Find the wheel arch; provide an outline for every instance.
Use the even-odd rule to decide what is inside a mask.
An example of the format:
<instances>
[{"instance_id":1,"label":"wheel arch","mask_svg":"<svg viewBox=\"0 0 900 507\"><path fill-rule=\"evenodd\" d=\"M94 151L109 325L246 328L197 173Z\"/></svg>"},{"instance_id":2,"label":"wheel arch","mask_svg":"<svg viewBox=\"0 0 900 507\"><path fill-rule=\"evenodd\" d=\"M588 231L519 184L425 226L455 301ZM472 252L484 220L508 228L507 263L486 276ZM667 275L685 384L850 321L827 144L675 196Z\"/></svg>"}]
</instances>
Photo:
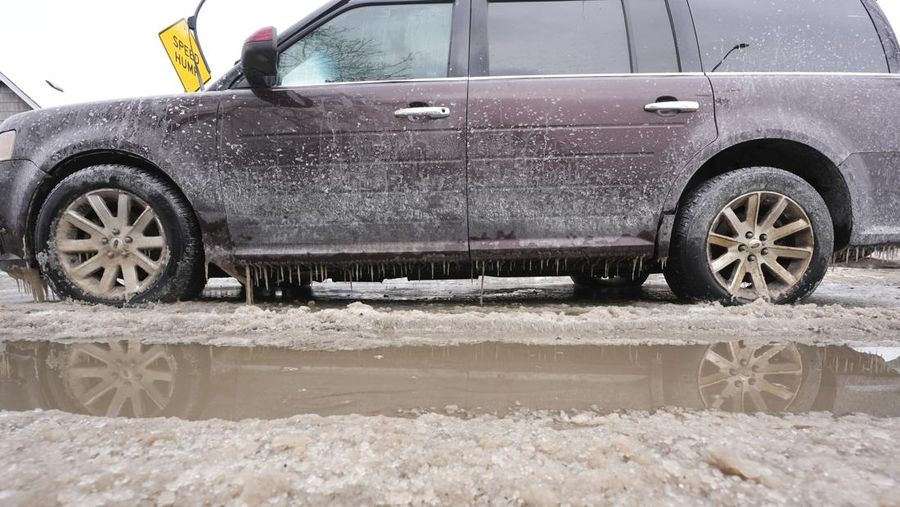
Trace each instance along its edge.
<instances>
[{"instance_id":1,"label":"wheel arch","mask_svg":"<svg viewBox=\"0 0 900 507\"><path fill-rule=\"evenodd\" d=\"M167 181L187 202L197 223L202 224L200 218L197 214L195 205L174 179L157 165L143 157L128 151L116 149L97 149L81 152L71 155L59 162L48 171L48 176L33 195L27 214L25 239L28 251L34 252L34 237L37 220L40 211L53 189L65 178L90 167L101 165L119 165L128 166L157 176ZM201 225L200 230L202 244L203 229Z\"/></svg>"},{"instance_id":2,"label":"wheel arch","mask_svg":"<svg viewBox=\"0 0 900 507\"><path fill-rule=\"evenodd\" d=\"M777 168L799 176L812 186L824 200L832 217L834 227L836 251L849 245L853 227L852 196L849 186L837 163L822 150L807 143L787 138L769 137L738 141L723 147L719 147L694 170L682 185L680 192L671 192L666 209L677 211L684 198L705 181L729 172L744 168L761 166Z\"/></svg>"}]
</instances>

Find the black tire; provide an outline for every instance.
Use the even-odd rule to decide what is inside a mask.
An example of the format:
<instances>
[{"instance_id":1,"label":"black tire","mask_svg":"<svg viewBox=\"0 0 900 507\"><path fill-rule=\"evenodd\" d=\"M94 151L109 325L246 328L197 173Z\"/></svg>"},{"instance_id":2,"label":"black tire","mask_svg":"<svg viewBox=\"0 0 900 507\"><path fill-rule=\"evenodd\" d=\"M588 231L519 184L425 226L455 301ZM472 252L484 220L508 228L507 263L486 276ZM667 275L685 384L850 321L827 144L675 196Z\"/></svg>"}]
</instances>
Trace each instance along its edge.
<instances>
[{"instance_id":1,"label":"black tire","mask_svg":"<svg viewBox=\"0 0 900 507\"><path fill-rule=\"evenodd\" d=\"M815 241L812 256L808 267L794 285L784 291L771 301L776 304L787 304L795 302L811 294L823 279L833 253L834 237L832 217L823 199L812 186L797 176L779 169L764 167L755 167L733 171L707 181L686 196L680 204L673 232L669 255L664 270L665 277L670 287L679 298L692 301L718 301L724 303L749 303L751 299L734 297L715 279L707 259L707 239L714 220L725 207L743 195L753 192L774 192L790 198L808 215Z\"/></svg>"},{"instance_id":2,"label":"black tire","mask_svg":"<svg viewBox=\"0 0 900 507\"><path fill-rule=\"evenodd\" d=\"M611 276L607 278L591 277L588 275L572 275L571 277L576 286L583 288L588 288L596 290L634 290L638 289L645 283L649 276L647 271L633 274L629 273L621 275Z\"/></svg>"},{"instance_id":3,"label":"black tire","mask_svg":"<svg viewBox=\"0 0 900 507\"><path fill-rule=\"evenodd\" d=\"M42 272L55 293L61 297L109 305L121 305L125 303L169 302L194 296L200 284L199 279L203 277L203 250L200 231L192 208L177 188L165 179L140 169L119 165L105 165L86 168L67 177L54 188L41 208L35 227L35 245ZM152 206L165 230L169 259L163 271L153 284L128 299L98 297L84 291L67 276L53 247L51 239L62 214L71 203L89 192L103 189L114 189L129 192Z\"/></svg>"}]
</instances>

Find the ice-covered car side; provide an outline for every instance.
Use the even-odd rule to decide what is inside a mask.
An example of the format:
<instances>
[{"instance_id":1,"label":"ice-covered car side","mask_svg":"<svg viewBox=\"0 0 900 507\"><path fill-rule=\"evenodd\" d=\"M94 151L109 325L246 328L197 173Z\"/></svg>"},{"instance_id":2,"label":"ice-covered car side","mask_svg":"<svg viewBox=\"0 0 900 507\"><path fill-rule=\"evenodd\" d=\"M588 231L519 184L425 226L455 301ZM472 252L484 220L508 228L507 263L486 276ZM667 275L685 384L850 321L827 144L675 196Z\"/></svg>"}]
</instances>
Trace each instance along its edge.
<instances>
[{"instance_id":1,"label":"ice-covered car side","mask_svg":"<svg viewBox=\"0 0 900 507\"><path fill-rule=\"evenodd\" d=\"M900 245L900 222L893 210L900 199L900 120L882 106L897 99L900 67L896 37L874 1L839 0L824 8L804 0L773 11L769 2L693 0L455 0L343 0L327 4L276 39L269 29L248 40L241 63L202 94L69 106L11 117L1 128L12 146L0 159L0 182L9 197L0 203L0 264L12 271L38 267L55 291L65 296L110 303L188 298L198 291L211 264L254 286L298 286L315 279L376 280L387 277L434 278L565 273L585 285L639 285L650 271L664 271L675 293L688 299L791 302L812 292L834 254Z\"/></svg>"}]
</instances>

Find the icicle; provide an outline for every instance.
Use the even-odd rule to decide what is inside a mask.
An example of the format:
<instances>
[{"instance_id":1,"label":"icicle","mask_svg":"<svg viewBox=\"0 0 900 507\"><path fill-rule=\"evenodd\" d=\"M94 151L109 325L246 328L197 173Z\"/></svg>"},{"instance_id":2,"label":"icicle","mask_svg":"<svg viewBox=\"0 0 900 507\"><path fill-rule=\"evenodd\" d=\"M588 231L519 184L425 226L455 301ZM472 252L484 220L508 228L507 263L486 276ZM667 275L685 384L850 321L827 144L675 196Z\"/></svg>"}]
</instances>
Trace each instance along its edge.
<instances>
[{"instance_id":1,"label":"icicle","mask_svg":"<svg viewBox=\"0 0 900 507\"><path fill-rule=\"evenodd\" d=\"M484 297L484 292L485 270L485 264L486 263L482 262L481 267L481 280L480 301L480 305L484 306L483 305Z\"/></svg>"},{"instance_id":2,"label":"icicle","mask_svg":"<svg viewBox=\"0 0 900 507\"><path fill-rule=\"evenodd\" d=\"M245 287L245 296L247 304L253 304L253 287L254 287L251 275L251 266L246 264L245 269L245 276L246 280Z\"/></svg>"}]
</instances>

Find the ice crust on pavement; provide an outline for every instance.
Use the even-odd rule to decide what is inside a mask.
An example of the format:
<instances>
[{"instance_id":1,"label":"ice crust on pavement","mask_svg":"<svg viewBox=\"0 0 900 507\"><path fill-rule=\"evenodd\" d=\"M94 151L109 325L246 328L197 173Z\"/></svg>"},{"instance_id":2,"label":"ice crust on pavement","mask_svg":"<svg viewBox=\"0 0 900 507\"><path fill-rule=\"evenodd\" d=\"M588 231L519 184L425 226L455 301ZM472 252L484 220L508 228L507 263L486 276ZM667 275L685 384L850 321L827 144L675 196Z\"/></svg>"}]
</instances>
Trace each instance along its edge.
<instances>
[{"instance_id":1,"label":"ice crust on pavement","mask_svg":"<svg viewBox=\"0 0 900 507\"><path fill-rule=\"evenodd\" d=\"M190 504L254 505L261 504L510 504L731 505L763 504L896 505L900 482L900 419L881 419L859 415L835 418L828 414L773 416L665 410L651 414L641 412L615 414L526 412L502 419L486 416L468 419L437 414L408 418L349 416L323 417L308 415L273 421L252 420L188 422L175 419L105 419L51 412L0 413L0 460L0 502L6 505L65 504L185 505Z\"/></svg>"},{"instance_id":2,"label":"ice crust on pavement","mask_svg":"<svg viewBox=\"0 0 900 507\"><path fill-rule=\"evenodd\" d=\"M603 303L514 299L482 306L465 300L393 302L389 299L375 301L327 301L311 307L301 304L273 304L252 306L237 302L206 301L144 306L123 309L69 302L46 304L0 304L0 325L3 340L42 340L61 341L107 339L111 337L139 338L149 342L249 346L275 345L310 350L353 350L395 345L443 345L487 341L538 344L663 344L708 343L738 339L763 341L784 340L813 344L845 344L859 346L895 345L900 342L900 273L896 270L872 270L844 269L831 274L814 301L791 306L774 306L762 302L734 308L717 304L682 304L663 299ZM511 287L507 292L513 294L522 289ZM659 290L651 284L647 291Z\"/></svg>"}]
</instances>

